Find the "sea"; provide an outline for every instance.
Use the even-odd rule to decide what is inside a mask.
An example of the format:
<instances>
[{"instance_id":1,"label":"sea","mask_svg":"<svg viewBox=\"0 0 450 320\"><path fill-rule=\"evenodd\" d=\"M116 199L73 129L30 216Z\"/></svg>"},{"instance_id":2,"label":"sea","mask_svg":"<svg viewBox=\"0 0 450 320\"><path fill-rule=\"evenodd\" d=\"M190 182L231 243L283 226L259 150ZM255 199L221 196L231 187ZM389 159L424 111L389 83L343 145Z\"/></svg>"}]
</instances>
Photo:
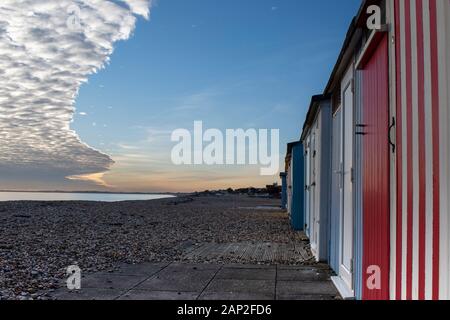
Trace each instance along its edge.
<instances>
[{"instance_id":1,"label":"sea","mask_svg":"<svg viewBox=\"0 0 450 320\"><path fill-rule=\"evenodd\" d=\"M114 193L74 193L52 192L0 192L0 202L9 201L84 201L107 202L136 201L141 201L163 199L176 197L172 195L156 194L136 194Z\"/></svg>"}]
</instances>

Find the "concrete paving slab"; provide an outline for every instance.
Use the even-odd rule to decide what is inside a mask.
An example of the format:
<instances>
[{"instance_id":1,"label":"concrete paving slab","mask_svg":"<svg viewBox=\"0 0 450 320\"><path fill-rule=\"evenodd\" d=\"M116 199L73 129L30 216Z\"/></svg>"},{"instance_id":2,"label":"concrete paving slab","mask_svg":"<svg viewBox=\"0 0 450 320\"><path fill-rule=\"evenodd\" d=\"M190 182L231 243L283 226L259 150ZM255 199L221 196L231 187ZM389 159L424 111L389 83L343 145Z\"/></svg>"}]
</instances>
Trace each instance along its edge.
<instances>
[{"instance_id":1,"label":"concrete paving slab","mask_svg":"<svg viewBox=\"0 0 450 320\"><path fill-rule=\"evenodd\" d=\"M59 289L50 295L51 299L67 301L65 300L113 300L120 296L125 291L121 289L97 289L91 288L93 289L84 289L77 291L70 291L66 289Z\"/></svg>"},{"instance_id":2,"label":"concrete paving slab","mask_svg":"<svg viewBox=\"0 0 450 320\"><path fill-rule=\"evenodd\" d=\"M189 263L171 263L168 268L170 270L175 270L179 269L183 271L189 270L198 271L204 271L209 270L218 271L222 266L223 265L215 264L209 264Z\"/></svg>"},{"instance_id":3,"label":"concrete paving slab","mask_svg":"<svg viewBox=\"0 0 450 320\"><path fill-rule=\"evenodd\" d=\"M166 263L121 264L117 270L110 273L104 272L83 276L81 285L84 290L74 293L67 290L64 283L61 288L52 294L51 298L67 300L110 300L114 299L127 300L267 300L277 299L282 300L321 300L340 299L338 292L330 279L332 273L328 266L323 264L294 266L286 265L240 264L229 264L225 265L175 262L170 264Z\"/></svg>"},{"instance_id":4,"label":"concrete paving slab","mask_svg":"<svg viewBox=\"0 0 450 320\"><path fill-rule=\"evenodd\" d=\"M214 279L209 285L204 292L207 293L215 293L224 292L232 294L237 293L249 293L270 294L274 294L275 290L275 280L241 280L219 279Z\"/></svg>"},{"instance_id":5,"label":"concrete paving slab","mask_svg":"<svg viewBox=\"0 0 450 320\"><path fill-rule=\"evenodd\" d=\"M334 296L339 294L331 281L313 281L309 282L303 281L277 281L277 297L282 296L289 295L293 296L300 295L330 295Z\"/></svg>"},{"instance_id":6,"label":"concrete paving slab","mask_svg":"<svg viewBox=\"0 0 450 320\"><path fill-rule=\"evenodd\" d=\"M276 269L268 267L269 268L254 269L256 268L232 268L224 267L216 275L215 279L219 279L242 280L275 280L276 276Z\"/></svg>"},{"instance_id":7,"label":"concrete paving slab","mask_svg":"<svg viewBox=\"0 0 450 320\"><path fill-rule=\"evenodd\" d=\"M324 301L335 300L339 300L339 298L335 296L331 295L279 295L281 296L277 296L277 300L286 301Z\"/></svg>"},{"instance_id":8,"label":"concrete paving slab","mask_svg":"<svg viewBox=\"0 0 450 320\"><path fill-rule=\"evenodd\" d=\"M251 264L227 264L223 267L225 268L232 269L230 268L243 269L271 269L275 270L276 268L276 266L275 265Z\"/></svg>"},{"instance_id":9,"label":"concrete paving slab","mask_svg":"<svg viewBox=\"0 0 450 320\"><path fill-rule=\"evenodd\" d=\"M136 289L155 291L166 291L189 292L201 292L215 276L217 270L213 269L209 270L193 270L192 268L188 267L184 269L181 267L175 267L169 266L153 277L140 284Z\"/></svg>"},{"instance_id":10,"label":"concrete paving slab","mask_svg":"<svg viewBox=\"0 0 450 320\"><path fill-rule=\"evenodd\" d=\"M328 265L320 263L316 264L310 265L279 265L278 268L280 270L295 270L300 269L319 270L330 270L330 268Z\"/></svg>"},{"instance_id":11,"label":"concrete paving slab","mask_svg":"<svg viewBox=\"0 0 450 320\"><path fill-rule=\"evenodd\" d=\"M232 293L228 292L204 292L197 300L205 300L214 301L221 300L228 301L232 300L243 301L249 301L251 300L256 301L260 301L264 300L266 301L270 301L274 300L274 294L268 293L254 293L236 292Z\"/></svg>"},{"instance_id":12,"label":"concrete paving slab","mask_svg":"<svg viewBox=\"0 0 450 320\"><path fill-rule=\"evenodd\" d=\"M139 276L129 275L110 274L100 273L96 273L82 278L81 283L81 287L84 289L129 289L135 286L149 277L144 275Z\"/></svg>"},{"instance_id":13,"label":"concrete paving slab","mask_svg":"<svg viewBox=\"0 0 450 320\"><path fill-rule=\"evenodd\" d=\"M141 264L122 264L117 271L115 271L112 273L119 275L146 276L150 277L160 271L164 268L170 264L168 263L145 263Z\"/></svg>"},{"instance_id":14,"label":"concrete paving slab","mask_svg":"<svg viewBox=\"0 0 450 320\"><path fill-rule=\"evenodd\" d=\"M315 270L296 268L298 269L281 269L277 271L277 279L280 281L325 281L330 280L330 273L325 270Z\"/></svg>"},{"instance_id":15,"label":"concrete paving slab","mask_svg":"<svg viewBox=\"0 0 450 320\"><path fill-rule=\"evenodd\" d=\"M155 291L141 290L133 289L122 296L117 300L142 300L146 301L157 300L190 300L188 301L196 300L200 293L201 292L187 292L165 291Z\"/></svg>"}]
</instances>

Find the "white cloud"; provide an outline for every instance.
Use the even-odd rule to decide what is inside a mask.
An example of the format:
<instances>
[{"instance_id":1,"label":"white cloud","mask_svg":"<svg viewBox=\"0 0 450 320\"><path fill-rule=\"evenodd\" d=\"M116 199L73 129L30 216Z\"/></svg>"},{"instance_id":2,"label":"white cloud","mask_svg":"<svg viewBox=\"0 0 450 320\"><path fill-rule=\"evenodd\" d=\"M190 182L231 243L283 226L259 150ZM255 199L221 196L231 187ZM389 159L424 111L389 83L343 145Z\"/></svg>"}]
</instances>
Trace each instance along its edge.
<instances>
[{"instance_id":1,"label":"white cloud","mask_svg":"<svg viewBox=\"0 0 450 320\"><path fill-rule=\"evenodd\" d=\"M138 148L138 147L124 143L121 143L117 144L118 147L125 150L137 150Z\"/></svg>"},{"instance_id":2,"label":"white cloud","mask_svg":"<svg viewBox=\"0 0 450 320\"><path fill-rule=\"evenodd\" d=\"M129 38L135 26L137 14L149 18L151 0L125 0L121 1L105 0L1 0L0 7L0 178L7 169L9 178L15 172L32 172L39 170L36 175L41 177L43 172L54 172L63 178L67 176L80 176L107 171L113 162L109 156L84 144L70 127L74 112L74 102L81 84L87 81L88 76L96 72L108 63L115 42Z\"/></svg>"},{"instance_id":3,"label":"white cloud","mask_svg":"<svg viewBox=\"0 0 450 320\"><path fill-rule=\"evenodd\" d=\"M129 6L132 11L136 14L141 15L148 19L149 16L149 5L153 4L152 3L152 0L124 0Z\"/></svg>"},{"instance_id":4,"label":"white cloud","mask_svg":"<svg viewBox=\"0 0 450 320\"><path fill-rule=\"evenodd\" d=\"M218 97L220 93L219 91L213 89L209 89L204 91L190 95L185 97L180 101L180 105L173 110L178 111L189 111L201 109L209 109L213 106L214 98Z\"/></svg>"}]
</instances>

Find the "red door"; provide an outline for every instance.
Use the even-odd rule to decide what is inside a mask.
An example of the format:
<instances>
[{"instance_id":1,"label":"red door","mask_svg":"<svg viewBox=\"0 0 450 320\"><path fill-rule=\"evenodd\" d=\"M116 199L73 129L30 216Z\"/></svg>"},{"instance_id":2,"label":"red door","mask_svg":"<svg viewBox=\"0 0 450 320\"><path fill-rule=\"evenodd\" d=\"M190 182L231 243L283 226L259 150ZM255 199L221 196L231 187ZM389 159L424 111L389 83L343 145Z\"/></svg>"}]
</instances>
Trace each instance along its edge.
<instances>
[{"instance_id":1,"label":"red door","mask_svg":"<svg viewBox=\"0 0 450 320\"><path fill-rule=\"evenodd\" d=\"M365 60L366 62L362 69L363 79L363 113L364 125L363 152L363 284L363 300L370 300L389 299L389 290L390 228L389 224L390 206L390 183L389 154L390 150L389 141L389 88L388 36L382 34Z\"/></svg>"}]
</instances>

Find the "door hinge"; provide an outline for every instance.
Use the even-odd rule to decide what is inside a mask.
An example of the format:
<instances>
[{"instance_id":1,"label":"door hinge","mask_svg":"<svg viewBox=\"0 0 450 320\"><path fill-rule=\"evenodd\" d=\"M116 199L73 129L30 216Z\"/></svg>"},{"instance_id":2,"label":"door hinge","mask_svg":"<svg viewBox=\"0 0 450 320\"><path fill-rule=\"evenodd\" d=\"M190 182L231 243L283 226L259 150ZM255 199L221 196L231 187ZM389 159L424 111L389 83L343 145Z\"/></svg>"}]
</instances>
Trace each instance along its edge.
<instances>
[{"instance_id":1,"label":"door hinge","mask_svg":"<svg viewBox=\"0 0 450 320\"><path fill-rule=\"evenodd\" d=\"M364 124L356 124L356 129L358 130L355 130L355 135L364 135L368 134L363 131L360 130L363 130L368 126ZM361 131L356 131L359 130Z\"/></svg>"},{"instance_id":2,"label":"door hinge","mask_svg":"<svg viewBox=\"0 0 450 320\"><path fill-rule=\"evenodd\" d=\"M351 182L354 183L355 178L355 174L353 166L351 169Z\"/></svg>"},{"instance_id":3,"label":"door hinge","mask_svg":"<svg viewBox=\"0 0 450 320\"><path fill-rule=\"evenodd\" d=\"M353 274L354 272L354 259L351 259L350 262L351 263L350 268L350 273Z\"/></svg>"}]
</instances>

